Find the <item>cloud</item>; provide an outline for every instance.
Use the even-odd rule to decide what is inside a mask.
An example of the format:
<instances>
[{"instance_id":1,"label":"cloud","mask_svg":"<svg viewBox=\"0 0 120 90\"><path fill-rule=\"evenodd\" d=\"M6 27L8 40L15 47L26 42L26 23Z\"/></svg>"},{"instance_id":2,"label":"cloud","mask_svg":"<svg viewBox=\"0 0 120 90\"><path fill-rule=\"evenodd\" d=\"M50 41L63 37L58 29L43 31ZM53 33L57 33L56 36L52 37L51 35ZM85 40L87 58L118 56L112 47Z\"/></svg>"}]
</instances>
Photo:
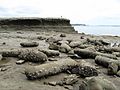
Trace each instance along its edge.
<instances>
[{"instance_id":1,"label":"cloud","mask_svg":"<svg viewBox=\"0 0 120 90\"><path fill-rule=\"evenodd\" d=\"M72 22L73 23L87 23L91 21L92 23L95 19L95 24L97 19L95 18L111 17L114 19L116 17L120 17L120 4L119 0L1 0L0 3L0 16L32 16L32 17L36 16L43 17L61 17L61 16L65 18L69 18ZM104 18L104 20L108 20L105 18Z\"/></svg>"}]
</instances>

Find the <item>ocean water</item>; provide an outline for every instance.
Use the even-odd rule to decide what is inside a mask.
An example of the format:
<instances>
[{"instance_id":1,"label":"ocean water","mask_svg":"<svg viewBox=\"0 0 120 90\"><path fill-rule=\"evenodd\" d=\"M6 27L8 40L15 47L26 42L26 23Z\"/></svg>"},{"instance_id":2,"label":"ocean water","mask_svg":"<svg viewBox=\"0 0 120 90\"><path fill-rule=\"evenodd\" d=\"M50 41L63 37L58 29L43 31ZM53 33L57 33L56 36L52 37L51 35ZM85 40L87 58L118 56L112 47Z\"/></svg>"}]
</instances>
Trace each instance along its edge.
<instances>
[{"instance_id":1,"label":"ocean water","mask_svg":"<svg viewBox=\"0 0 120 90\"><path fill-rule=\"evenodd\" d=\"M74 26L74 28L77 32L78 30L78 33L82 33L96 35L109 35L116 36L120 36L120 26Z\"/></svg>"}]
</instances>

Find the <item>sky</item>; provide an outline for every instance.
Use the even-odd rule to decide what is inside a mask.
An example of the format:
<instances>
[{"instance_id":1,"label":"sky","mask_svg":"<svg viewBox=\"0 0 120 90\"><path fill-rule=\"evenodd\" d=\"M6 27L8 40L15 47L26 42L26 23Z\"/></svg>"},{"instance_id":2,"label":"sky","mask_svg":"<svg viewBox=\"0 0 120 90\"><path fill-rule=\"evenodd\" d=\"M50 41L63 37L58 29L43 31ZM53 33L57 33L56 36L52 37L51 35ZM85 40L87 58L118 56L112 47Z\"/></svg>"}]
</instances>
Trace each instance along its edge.
<instances>
[{"instance_id":1,"label":"sky","mask_svg":"<svg viewBox=\"0 0 120 90\"><path fill-rule=\"evenodd\" d=\"M71 23L80 23L94 25L120 25L120 0L0 0L0 17L44 17L52 17L61 18L62 15L62 18L66 18L71 20Z\"/></svg>"}]
</instances>

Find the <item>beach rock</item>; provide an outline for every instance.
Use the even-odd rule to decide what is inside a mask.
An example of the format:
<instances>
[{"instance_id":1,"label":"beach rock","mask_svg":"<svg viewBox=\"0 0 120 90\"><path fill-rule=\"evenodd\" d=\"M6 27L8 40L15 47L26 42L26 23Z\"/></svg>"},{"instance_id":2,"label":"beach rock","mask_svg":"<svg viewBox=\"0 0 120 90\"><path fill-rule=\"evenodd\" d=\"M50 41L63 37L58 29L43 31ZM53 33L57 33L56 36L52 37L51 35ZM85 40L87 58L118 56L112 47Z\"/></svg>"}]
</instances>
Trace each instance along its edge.
<instances>
[{"instance_id":1,"label":"beach rock","mask_svg":"<svg viewBox=\"0 0 120 90\"><path fill-rule=\"evenodd\" d=\"M69 55L67 56L73 59L81 59L81 57L76 54L72 54L74 55Z\"/></svg>"},{"instance_id":2,"label":"beach rock","mask_svg":"<svg viewBox=\"0 0 120 90\"><path fill-rule=\"evenodd\" d=\"M68 45L72 48L79 47L82 43L79 41L73 41Z\"/></svg>"},{"instance_id":3,"label":"beach rock","mask_svg":"<svg viewBox=\"0 0 120 90\"><path fill-rule=\"evenodd\" d=\"M49 85L53 86L60 85L60 86L71 85L71 86L77 82L78 80L78 76L74 75L76 74L71 74L73 75L64 76L62 80L49 82L45 82L43 83Z\"/></svg>"},{"instance_id":4,"label":"beach rock","mask_svg":"<svg viewBox=\"0 0 120 90\"><path fill-rule=\"evenodd\" d=\"M4 67L2 67L1 69L0 67L0 71L4 72L5 70L6 72L8 68Z\"/></svg>"},{"instance_id":5,"label":"beach rock","mask_svg":"<svg viewBox=\"0 0 120 90\"><path fill-rule=\"evenodd\" d=\"M6 45L6 42L3 42L2 45Z\"/></svg>"},{"instance_id":6,"label":"beach rock","mask_svg":"<svg viewBox=\"0 0 120 90\"><path fill-rule=\"evenodd\" d=\"M19 31L15 32L19 34L24 34L24 32Z\"/></svg>"},{"instance_id":7,"label":"beach rock","mask_svg":"<svg viewBox=\"0 0 120 90\"><path fill-rule=\"evenodd\" d=\"M36 79L37 79L47 76L55 75L64 71L65 72L67 70L72 69L72 68L77 66L77 62L71 59L66 59L64 60L60 60L56 61L43 64L37 66L33 66L27 67L25 69L25 74L27 78L31 80Z\"/></svg>"},{"instance_id":8,"label":"beach rock","mask_svg":"<svg viewBox=\"0 0 120 90\"><path fill-rule=\"evenodd\" d=\"M52 50L59 50L59 46L55 43L49 44L49 47L48 48Z\"/></svg>"},{"instance_id":9,"label":"beach rock","mask_svg":"<svg viewBox=\"0 0 120 90\"><path fill-rule=\"evenodd\" d=\"M49 59L47 58L46 54L43 54L45 53L38 51L26 50L22 52L21 53L18 57L20 57L18 58L26 61L37 62L43 63Z\"/></svg>"},{"instance_id":10,"label":"beach rock","mask_svg":"<svg viewBox=\"0 0 120 90\"><path fill-rule=\"evenodd\" d=\"M64 83L62 84L68 85L72 85L78 81L77 77L78 78L79 77L74 74L71 75L67 76L64 77L62 81Z\"/></svg>"},{"instance_id":11,"label":"beach rock","mask_svg":"<svg viewBox=\"0 0 120 90\"><path fill-rule=\"evenodd\" d=\"M98 55L106 57L113 59L117 59L117 57L111 54L108 54L97 52L98 51L94 52L96 51L91 51L89 50L76 48L75 50L74 48L74 53L82 57L83 58L89 58L96 59L94 58Z\"/></svg>"},{"instance_id":12,"label":"beach rock","mask_svg":"<svg viewBox=\"0 0 120 90\"><path fill-rule=\"evenodd\" d=\"M87 50L91 51L96 52L96 50L94 46L90 46L92 47L88 47L84 49Z\"/></svg>"},{"instance_id":13,"label":"beach rock","mask_svg":"<svg viewBox=\"0 0 120 90\"><path fill-rule=\"evenodd\" d=\"M68 53L71 49L72 48L68 45L64 43L65 44L61 44L60 48L59 46L59 51L63 53Z\"/></svg>"},{"instance_id":14,"label":"beach rock","mask_svg":"<svg viewBox=\"0 0 120 90\"><path fill-rule=\"evenodd\" d=\"M87 38L87 41L92 44L95 45L100 45L98 46L106 45L104 46L111 45L109 44L111 43L106 40L102 39L96 40L98 39Z\"/></svg>"},{"instance_id":15,"label":"beach rock","mask_svg":"<svg viewBox=\"0 0 120 90\"><path fill-rule=\"evenodd\" d=\"M101 41L95 39L87 38L88 45L89 44L91 44L96 46L99 45L97 46L102 46L103 45Z\"/></svg>"},{"instance_id":16,"label":"beach rock","mask_svg":"<svg viewBox=\"0 0 120 90\"><path fill-rule=\"evenodd\" d=\"M96 56L95 60L95 64L96 63L103 66L108 68L108 66L112 63L115 63L117 65L114 67L114 64L113 64L113 70L115 68L116 67L117 69L117 67L118 66L118 70L119 68L120 70L120 61L115 59L111 59L107 57L101 56Z\"/></svg>"},{"instance_id":17,"label":"beach rock","mask_svg":"<svg viewBox=\"0 0 120 90\"><path fill-rule=\"evenodd\" d=\"M110 63L108 67L108 75L116 75L118 70L118 65L114 63Z\"/></svg>"},{"instance_id":18,"label":"beach rock","mask_svg":"<svg viewBox=\"0 0 120 90\"><path fill-rule=\"evenodd\" d=\"M48 61L57 61L57 59L53 58L48 58Z\"/></svg>"},{"instance_id":19,"label":"beach rock","mask_svg":"<svg viewBox=\"0 0 120 90\"><path fill-rule=\"evenodd\" d=\"M113 52L112 54L118 56L116 57L120 57L120 52Z\"/></svg>"},{"instance_id":20,"label":"beach rock","mask_svg":"<svg viewBox=\"0 0 120 90\"><path fill-rule=\"evenodd\" d=\"M94 68L87 66L81 67L83 66L78 66L80 67L73 68L71 71L71 73L78 74L83 77L89 77L94 76L98 76L98 71Z\"/></svg>"},{"instance_id":21,"label":"beach rock","mask_svg":"<svg viewBox=\"0 0 120 90\"><path fill-rule=\"evenodd\" d=\"M38 50L44 53L49 57L59 56L60 55L59 51L51 50L40 50L40 49Z\"/></svg>"},{"instance_id":22,"label":"beach rock","mask_svg":"<svg viewBox=\"0 0 120 90\"><path fill-rule=\"evenodd\" d=\"M81 56L83 58L93 58L94 59L96 57L97 53L95 52L83 49L75 49L74 52L76 54L79 56Z\"/></svg>"},{"instance_id":23,"label":"beach rock","mask_svg":"<svg viewBox=\"0 0 120 90\"><path fill-rule=\"evenodd\" d=\"M70 44L68 43L70 42L66 41L61 40L63 41L59 41L58 40L57 45L60 45L65 43L66 44Z\"/></svg>"},{"instance_id":24,"label":"beach rock","mask_svg":"<svg viewBox=\"0 0 120 90\"><path fill-rule=\"evenodd\" d=\"M16 64L21 64L25 63L25 60L18 60L17 59Z\"/></svg>"},{"instance_id":25,"label":"beach rock","mask_svg":"<svg viewBox=\"0 0 120 90\"><path fill-rule=\"evenodd\" d=\"M45 40L46 38L42 36L38 36L37 39L41 40Z\"/></svg>"},{"instance_id":26,"label":"beach rock","mask_svg":"<svg viewBox=\"0 0 120 90\"><path fill-rule=\"evenodd\" d=\"M49 44L54 43L58 43L56 42L61 41L61 39L57 39L52 37L50 37L46 39L46 42L51 43Z\"/></svg>"},{"instance_id":27,"label":"beach rock","mask_svg":"<svg viewBox=\"0 0 120 90\"><path fill-rule=\"evenodd\" d=\"M48 84L52 86L56 86L57 83L53 81L54 82L48 82Z\"/></svg>"},{"instance_id":28,"label":"beach rock","mask_svg":"<svg viewBox=\"0 0 120 90\"><path fill-rule=\"evenodd\" d=\"M60 37L66 37L66 34L62 33L61 35L60 33Z\"/></svg>"},{"instance_id":29,"label":"beach rock","mask_svg":"<svg viewBox=\"0 0 120 90\"><path fill-rule=\"evenodd\" d=\"M67 39L67 40L69 44L74 40L69 39Z\"/></svg>"},{"instance_id":30,"label":"beach rock","mask_svg":"<svg viewBox=\"0 0 120 90\"><path fill-rule=\"evenodd\" d=\"M116 75L120 77L120 70L119 70Z\"/></svg>"},{"instance_id":31,"label":"beach rock","mask_svg":"<svg viewBox=\"0 0 120 90\"><path fill-rule=\"evenodd\" d=\"M40 44L37 42L23 42L19 44L23 47L36 47Z\"/></svg>"},{"instance_id":32,"label":"beach rock","mask_svg":"<svg viewBox=\"0 0 120 90\"><path fill-rule=\"evenodd\" d=\"M78 82L73 85L73 90L89 90L89 88L86 81L84 80L79 80Z\"/></svg>"},{"instance_id":33,"label":"beach rock","mask_svg":"<svg viewBox=\"0 0 120 90\"><path fill-rule=\"evenodd\" d=\"M115 84L106 79L101 77L94 77L90 79L90 81L89 79L87 83L89 88L88 90L117 90L116 86L114 85Z\"/></svg>"},{"instance_id":34,"label":"beach rock","mask_svg":"<svg viewBox=\"0 0 120 90\"><path fill-rule=\"evenodd\" d=\"M110 45L110 41L109 43L108 41L103 39L104 40L98 40L104 45Z\"/></svg>"},{"instance_id":35,"label":"beach rock","mask_svg":"<svg viewBox=\"0 0 120 90\"><path fill-rule=\"evenodd\" d=\"M67 53L70 55L74 55L74 50L71 50Z\"/></svg>"},{"instance_id":36,"label":"beach rock","mask_svg":"<svg viewBox=\"0 0 120 90\"><path fill-rule=\"evenodd\" d=\"M1 52L3 57L18 57L18 55L22 52L19 50L5 50L7 51L3 51Z\"/></svg>"}]
</instances>

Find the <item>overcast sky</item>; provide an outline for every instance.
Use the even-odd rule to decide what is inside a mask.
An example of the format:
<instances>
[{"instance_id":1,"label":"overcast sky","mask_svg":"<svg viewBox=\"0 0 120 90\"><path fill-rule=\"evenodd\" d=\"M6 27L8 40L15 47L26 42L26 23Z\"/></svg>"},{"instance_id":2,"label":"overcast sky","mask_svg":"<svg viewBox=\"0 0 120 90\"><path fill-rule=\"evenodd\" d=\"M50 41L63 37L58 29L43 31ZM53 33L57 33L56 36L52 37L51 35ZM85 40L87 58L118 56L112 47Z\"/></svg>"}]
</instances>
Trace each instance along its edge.
<instances>
[{"instance_id":1,"label":"overcast sky","mask_svg":"<svg viewBox=\"0 0 120 90\"><path fill-rule=\"evenodd\" d=\"M94 24L119 24L120 26L120 0L0 0L0 17L13 17L17 16L21 17L25 16L25 17L29 16L30 17L59 17L60 19L61 15L63 18L67 18L71 20L71 23L77 23Z\"/></svg>"}]
</instances>

